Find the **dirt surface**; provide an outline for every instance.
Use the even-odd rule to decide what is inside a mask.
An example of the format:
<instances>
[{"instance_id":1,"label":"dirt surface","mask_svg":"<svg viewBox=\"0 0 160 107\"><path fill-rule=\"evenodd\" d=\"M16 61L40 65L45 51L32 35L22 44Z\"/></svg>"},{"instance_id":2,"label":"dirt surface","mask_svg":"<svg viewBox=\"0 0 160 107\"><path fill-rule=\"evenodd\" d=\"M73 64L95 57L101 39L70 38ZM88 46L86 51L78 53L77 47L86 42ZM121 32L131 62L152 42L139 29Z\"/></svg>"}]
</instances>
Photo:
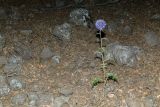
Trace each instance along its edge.
<instances>
[{"instance_id":1,"label":"dirt surface","mask_svg":"<svg viewBox=\"0 0 160 107\"><path fill-rule=\"evenodd\" d=\"M56 96L60 96L59 88L64 87L68 87L72 89L73 93L67 103L72 107L160 107L160 50L159 52L160 47L156 46L155 47L151 47L146 44L144 40L144 34L148 29L156 32L160 36L160 21L151 21L150 18L154 13L160 12L160 9L156 3L151 6L140 4L128 3L128 5L124 5L123 3L121 4L99 7L91 8L91 14L94 20L102 18L108 23L120 17L125 11L132 18L131 20L126 18L124 23L131 25L133 28L133 34L130 36L124 36L120 30L116 33L107 33L107 37L112 41L118 41L123 44L127 44L134 45L141 47L144 51L144 57L143 61L139 62L138 66L132 68L123 66L116 65L107 65L107 72L112 72L116 74L118 78L118 83L111 81L107 81L106 85L102 84L99 84L92 89L91 80L95 77L103 77L103 73L100 68L101 60L95 58L95 52L99 49L99 44L95 42L96 40L95 31L97 30L93 29L85 28L81 26L74 26L72 34L72 40L68 42L63 42L59 40L52 35L52 30L57 24L62 24L68 20L68 16L71 9L48 11L40 13L33 13L35 16L26 20L17 21L11 25L11 29L8 29L8 25L3 21L1 21L1 32L5 33L6 39L6 45L4 49L3 55L8 56L14 54L14 39L18 37L18 41L27 42L28 45L32 50L34 54L32 59L24 61L22 69L22 77L26 83L26 88L21 90L13 91L7 96L1 97L4 107L10 107L11 103L10 98L19 93L28 93L33 91L33 84L37 84L40 91L53 93L55 97ZM60 64L53 64L50 60L44 61L39 58L41 50L47 46L56 54L60 55ZM17 32L21 29L29 28L33 30L33 33L31 37L27 37ZM27 14L30 13L27 6L23 14ZM149 11L151 14L147 15ZM44 106L47 107L52 107L50 106Z\"/></svg>"}]
</instances>

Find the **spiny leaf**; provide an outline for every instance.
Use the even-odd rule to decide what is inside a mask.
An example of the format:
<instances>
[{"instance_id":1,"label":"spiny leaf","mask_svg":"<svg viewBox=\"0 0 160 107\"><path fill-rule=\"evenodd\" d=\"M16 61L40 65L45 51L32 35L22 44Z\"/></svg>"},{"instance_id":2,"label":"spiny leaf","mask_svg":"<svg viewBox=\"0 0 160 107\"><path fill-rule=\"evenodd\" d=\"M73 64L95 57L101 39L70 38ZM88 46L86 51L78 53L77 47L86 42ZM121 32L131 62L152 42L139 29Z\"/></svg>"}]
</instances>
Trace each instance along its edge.
<instances>
[{"instance_id":1,"label":"spiny leaf","mask_svg":"<svg viewBox=\"0 0 160 107\"><path fill-rule=\"evenodd\" d=\"M107 73L106 77L108 81L109 80L112 80L117 82L118 80L117 76L115 74L111 73Z\"/></svg>"},{"instance_id":2,"label":"spiny leaf","mask_svg":"<svg viewBox=\"0 0 160 107\"><path fill-rule=\"evenodd\" d=\"M104 53L105 49L104 47L100 48L97 50L102 53Z\"/></svg>"},{"instance_id":3,"label":"spiny leaf","mask_svg":"<svg viewBox=\"0 0 160 107\"><path fill-rule=\"evenodd\" d=\"M92 88L93 87L99 84L100 83L104 82L103 81L101 78L97 77L95 78L91 81Z\"/></svg>"}]
</instances>

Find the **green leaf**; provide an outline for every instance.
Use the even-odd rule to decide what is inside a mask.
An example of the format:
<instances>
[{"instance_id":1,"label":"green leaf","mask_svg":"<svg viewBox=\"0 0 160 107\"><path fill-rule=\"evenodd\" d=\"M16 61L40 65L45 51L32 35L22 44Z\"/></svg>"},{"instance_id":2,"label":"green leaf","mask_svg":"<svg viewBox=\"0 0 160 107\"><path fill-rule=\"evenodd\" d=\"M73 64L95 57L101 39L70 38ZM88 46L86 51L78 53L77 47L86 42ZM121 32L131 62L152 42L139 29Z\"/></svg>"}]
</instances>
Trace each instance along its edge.
<instances>
[{"instance_id":1,"label":"green leaf","mask_svg":"<svg viewBox=\"0 0 160 107\"><path fill-rule=\"evenodd\" d=\"M102 53L104 53L105 49L104 47L100 48L97 50Z\"/></svg>"},{"instance_id":2,"label":"green leaf","mask_svg":"<svg viewBox=\"0 0 160 107\"><path fill-rule=\"evenodd\" d=\"M117 82L118 80L117 76L113 73L107 73L106 77L108 81L109 80L112 80Z\"/></svg>"},{"instance_id":3,"label":"green leaf","mask_svg":"<svg viewBox=\"0 0 160 107\"><path fill-rule=\"evenodd\" d=\"M101 78L97 77L95 78L91 81L92 88L93 87L99 84L100 83L104 82L103 81Z\"/></svg>"}]
</instances>

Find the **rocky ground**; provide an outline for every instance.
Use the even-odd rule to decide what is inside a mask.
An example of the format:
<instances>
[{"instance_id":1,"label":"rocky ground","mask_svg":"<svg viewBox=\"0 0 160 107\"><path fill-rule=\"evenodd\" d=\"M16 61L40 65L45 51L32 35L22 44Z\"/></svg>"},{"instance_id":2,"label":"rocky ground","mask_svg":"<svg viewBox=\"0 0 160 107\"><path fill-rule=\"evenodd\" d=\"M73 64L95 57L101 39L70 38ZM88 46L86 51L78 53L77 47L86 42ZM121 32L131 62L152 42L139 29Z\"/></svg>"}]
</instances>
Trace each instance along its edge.
<instances>
[{"instance_id":1,"label":"rocky ground","mask_svg":"<svg viewBox=\"0 0 160 107\"><path fill-rule=\"evenodd\" d=\"M30 7L23 5L20 7L5 8L1 7L0 10L0 87L0 107L160 107L160 50L160 8L158 3L150 2L137 3L132 2L128 3L122 2L116 4L96 7L88 9L91 13L92 19L94 22L98 19L103 18L107 23L107 28L104 30L110 43L107 41L106 45L117 41L122 45L126 46L136 46L140 48L142 54L134 66L127 66L124 64L119 63L107 64L106 73L114 73L117 77L117 82L107 79L106 84L101 83L94 87L92 87L91 83L95 77L104 77L104 72L100 69L101 65L101 60L96 57L96 53L100 46L96 41L96 28L88 28L83 26L71 25L72 28L69 40L62 40L62 38L58 38L54 35L54 30L56 26L69 22L69 15L73 8L69 8L57 10L40 9L32 6Z\"/></svg>"}]
</instances>

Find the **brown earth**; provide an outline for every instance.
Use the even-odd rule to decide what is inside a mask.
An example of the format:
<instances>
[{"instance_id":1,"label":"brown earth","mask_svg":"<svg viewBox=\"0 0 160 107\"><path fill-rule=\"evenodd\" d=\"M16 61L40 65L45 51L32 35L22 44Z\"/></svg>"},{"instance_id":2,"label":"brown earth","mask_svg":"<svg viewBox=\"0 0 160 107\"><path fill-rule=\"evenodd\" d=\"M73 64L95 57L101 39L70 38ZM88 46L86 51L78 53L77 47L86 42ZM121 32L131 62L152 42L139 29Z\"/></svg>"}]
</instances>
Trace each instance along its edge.
<instances>
[{"instance_id":1,"label":"brown earth","mask_svg":"<svg viewBox=\"0 0 160 107\"><path fill-rule=\"evenodd\" d=\"M27 83L27 88L21 91L23 92L27 92L31 91L30 85L34 83L40 84L42 86L42 90L53 93L58 96L58 88L62 86L69 86L73 88L73 92L68 103L74 107L151 107L146 105L146 98L151 97L154 101L155 107L160 107L160 66L160 47L151 47L146 44L143 39L144 34L146 29L150 29L156 32L160 37L160 22L156 21L150 21L150 16L147 16L149 10L152 13L160 12L160 8L158 7L156 3L152 6L140 4L131 4L131 3L127 5L115 5L111 6L97 7L92 9L92 16L94 20L101 18L105 19L107 22L111 21L115 19L121 14L123 10L127 11L132 18L133 18L133 22L127 22L132 24L134 31L133 36L120 36L120 32L113 34L106 34L112 41L118 41L123 44L128 44L135 45L141 47L144 51L145 55L144 60L140 62L139 66L133 68L129 68L124 66L112 65L107 65L107 72L112 72L116 74L118 78L118 83L111 81L107 81L106 85L104 90L104 84L99 84L93 88L91 86L91 80L95 77L103 77L103 73L100 69L101 60L95 58L95 53L99 47L99 44L96 43L95 30L90 29L77 26L73 28L73 38L70 42L64 43L60 41L53 37L51 30L55 26L63 23L67 21L69 13L71 9L44 12L42 13L35 13L33 18L30 18L30 20L24 21L20 21L13 25L11 30L6 29L2 27L2 32L4 32L7 38L7 43L5 48L6 52L6 57L13 53L13 31L29 27L33 30L34 37L30 39L29 43L33 50L35 54L33 59L25 61L22 68L23 76ZM43 61L39 59L39 55L44 46L49 46L53 51L61 56L60 64L56 65L53 64L49 61ZM18 91L13 91L9 96L1 98L4 103L4 107L10 107L10 102L8 99L13 96L20 91ZM19 40L25 41L26 37L15 33ZM133 106L127 106L127 104L131 105ZM1 23L5 25L2 21ZM106 90L111 90L109 92Z\"/></svg>"}]
</instances>

